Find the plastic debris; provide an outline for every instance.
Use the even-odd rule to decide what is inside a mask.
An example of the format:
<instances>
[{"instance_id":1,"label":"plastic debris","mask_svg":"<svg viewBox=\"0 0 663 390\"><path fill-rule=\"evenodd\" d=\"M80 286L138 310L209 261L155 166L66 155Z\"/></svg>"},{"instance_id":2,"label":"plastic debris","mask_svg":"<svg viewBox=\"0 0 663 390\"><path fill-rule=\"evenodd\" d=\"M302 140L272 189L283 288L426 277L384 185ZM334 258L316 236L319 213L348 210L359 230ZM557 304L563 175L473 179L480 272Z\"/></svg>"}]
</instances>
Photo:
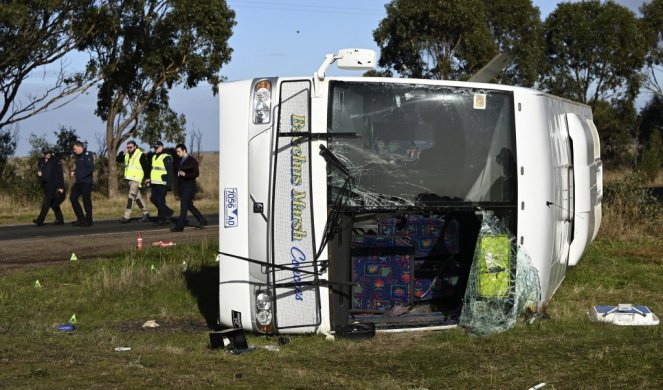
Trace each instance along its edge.
<instances>
[{"instance_id":1,"label":"plastic debris","mask_svg":"<svg viewBox=\"0 0 663 390\"><path fill-rule=\"evenodd\" d=\"M38 281L40 280L36 280L34 283L34 288L42 288L42 286L40 282Z\"/></svg>"},{"instance_id":2,"label":"plastic debris","mask_svg":"<svg viewBox=\"0 0 663 390\"><path fill-rule=\"evenodd\" d=\"M58 331L72 332L75 328L76 327L72 324L61 324L63 325L59 325L56 327Z\"/></svg>"},{"instance_id":3,"label":"plastic debris","mask_svg":"<svg viewBox=\"0 0 663 390\"><path fill-rule=\"evenodd\" d=\"M76 254L72 252L72 254L70 258L70 261L78 261L78 259L76 255L74 255Z\"/></svg>"},{"instance_id":4,"label":"plastic debris","mask_svg":"<svg viewBox=\"0 0 663 390\"><path fill-rule=\"evenodd\" d=\"M129 347L116 347L115 346L114 351L119 352L124 352L131 351L131 348Z\"/></svg>"},{"instance_id":5,"label":"plastic debris","mask_svg":"<svg viewBox=\"0 0 663 390\"><path fill-rule=\"evenodd\" d=\"M529 388L528 390L537 390L541 389L546 386L546 383L539 383Z\"/></svg>"},{"instance_id":6,"label":"plastic debris","mask_svg":"<svg viewBox=\"0 0 663 390\"><path fill-rule=\"evenodd\" d=\"M616 306L603 306L599 305L593 307L592 311L588 313L589 319L599 322L604 322L622 326L642 326L659 325L659 319L655 314L651 312L647 306L638 306L630 304L619 304Z\"/></svg>"},{"instance_id":7,"label":"plastic debris","mask_svg":"<svg viewBox=\"0 0 663 390\"><path fill-rule=\"evenodd\" d=\"M174 246L177 244L171 241L156 241L152 243L153 248L154 247L167 247Z\"/></svg>"},{"instance_id":8,"label":"plastic debris","mask_svg":"<svg viewBox=\"0 0 663 390\"><path fill-rule=\"evenodd\" d=\"M77 322L76 314L75 313L70 317L69 322L71 324L76 324Z\"/></svg>"},{"instance_id":9,"label":"plastic debris","mask_svg":"<svg viewBox=\"0 0 663 390\"><path fill-rule=\"evenodd\" d=\"M184 262L183 260L182 265L182 272L186 272L188 268L188 266L185 260Z\"/></svg>"},{"instance_id":10,"label":"plastic debris","mask_svg":"<svg viewBox=\"0 0 663 390\"><path fill-rule=\"evenodd\" d=\"M156 272L156 268L154 264L153 263L150 267L150 271L154 273Z\"/></svg>"},{"instance_id":11,"label":"plastic debris","mask_svg":"<svg viewBox=\"0 0 663 390\"><path fill-rule=\"evenodd\" d=\"M144 328L156 328L160 326L155 320L149 320L145 322L144 323L142 326Z\"/></svg>"},{"instance_id":12,"label":"plastic debris","mask_svg":"<svg viewBox=\"0 0 663 390\"><path fill-rule=\"evenodd\" d=\"M276 345L267 345L263 346L263 348L268 351L275 352L280 352L280 346Z\"/></svg>"},{"instance_id":13,"label":"plastic debris","mask_svg":"<svg viewBox=\"0 0 663 390\"><path fill-rule=\"evenodd\" d=\"M540 284L537 270L522 247L516 245L514 236L491 214L484 212L466 290L464 303L458 325L475 335L488 335L505 331L514 326L520 314L527 308L536 308L540 295Z\"/></svg>"}]
</instances>

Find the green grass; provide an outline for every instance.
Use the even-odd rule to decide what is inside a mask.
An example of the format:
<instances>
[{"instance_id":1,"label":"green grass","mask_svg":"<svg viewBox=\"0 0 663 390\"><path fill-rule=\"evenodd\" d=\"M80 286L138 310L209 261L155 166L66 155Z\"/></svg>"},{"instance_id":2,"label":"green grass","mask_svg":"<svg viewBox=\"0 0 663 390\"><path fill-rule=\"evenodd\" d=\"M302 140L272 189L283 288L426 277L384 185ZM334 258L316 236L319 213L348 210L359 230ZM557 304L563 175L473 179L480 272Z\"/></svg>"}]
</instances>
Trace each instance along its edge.
<instances>
[{"instance_id":1,"label":"green grass","mask_svg":"<svg viewBox=\"0 0 663 390\"><path fill-rule=\"evenodd\" d=\"M596 241L578 266L572 270L545 310L552 319L527 325L521 322L508 332L488 337L472 337L459 329L448 331L379 335L365 342L327 341L323 336L297 336L277 353L261 347L276 344L276 339L249 335L249 343L258 349L239 356L208 348L207 322L214 323L218 272L215 261L216 243L132 252L110 258L16 272L0 276L0 388L224 388L232 386L256 388L333 388L524 389L544 381L549 389L661 388L663 384L663 332L660 327L620 327L590 322L585 314L595 304L635 303L649 306L659 317L663 312L662 239L648 239L637 242ZM70 335L55 330L56 325L66 323L74 312L78 318L77 329ZM141 328L143 321L154 319L163 326L152 331ZM133 348L128 352L113 352L119 345ZM187 272L182 272L182 262L187 261ZM33 287L38 278L43 288Z\"/></svg>"}]
</instances>

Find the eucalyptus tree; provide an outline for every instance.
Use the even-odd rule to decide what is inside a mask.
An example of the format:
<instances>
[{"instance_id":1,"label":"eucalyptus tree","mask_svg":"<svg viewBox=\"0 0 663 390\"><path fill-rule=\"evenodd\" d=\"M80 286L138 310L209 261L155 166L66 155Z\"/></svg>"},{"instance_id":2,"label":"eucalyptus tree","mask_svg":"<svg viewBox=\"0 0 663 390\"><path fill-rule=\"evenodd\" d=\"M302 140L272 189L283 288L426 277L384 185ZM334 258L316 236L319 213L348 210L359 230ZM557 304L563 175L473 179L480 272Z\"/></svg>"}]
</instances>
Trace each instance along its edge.
<instances>
[{"instance_id":1,"label":"eucalyptus tree","mask_svg":"<svg viewBox=\"0 0 663 390\"><path fill-rule=\"evenodd\" d=\"M588 0L574 3L560 3L544 22L546 45L546 55L548 68L542 78L542 86L551 93L594 106L601 101L621 100L632 101L638 93L641 84L640 71L645 62L646 42L641 23L630 10L611 1Z\"/></svg>"},{"instance_id":2,"label":"eucalyptus tree","mask_svg":"<svg viewBox=\"0 0 663 390\"><path fill-rule=\"evenodd\" d=\"M67 70L65 56L76 49L82 39L95 32L95 22L86 23L86 28L80 28L79 23L85 10L92 4L92 0L62 0L58 1L42 0L2 0L0 4L0 94L4 100L0 104L0 129L28 118L39 113L62 105L93 84L93 80L86 71L74 72ZM37 76L38 73L47 74L45 87L38 91L26 91L25 82L28 78Z\"/></svg>"},{"instance_id":3,"label":"eucalyptus tree","mask_svg":"<svg viewBox=\"0 0 663 390\"><path fill-rule=\"evenodd\" d=\"M662 98L663 96L663 66L663 0L651 0L641 6L642 19L646 27L648 48L646 59L645 74L645 88Z\"/></svg>"},{"instance_id":4,"label":"eucalyptus tree","mask_svg":"<svg viewBox=\"0 0 663 390\"><path fill-rule=\"evenodd\" d=\"M483 66L500 51L509 53L516 58L499 81L519 85L532 85L536 79L542 56L542 32L538 8L534 7L530 0L433 0L424 2L416 0L393 0L385 6L387 14L374 32L374 38L381 50L379 65L388 70L392 70L405 77L465 80Z\"/></svg>"},{"instance_id":5,"label":"eucalyptus tree","mask_svg":"<svg viewBox=\"0 0 663 390\"><path fill-rule=\"evenodd\" d=\"M230 59L232 50L228 44L235 21L235 15L224 0L108 0L96 2L88 11L86 19L101 26L101 32L84 43L93 59L90 63L101 79L98 90L96 114L105 122L105 137L108 149L108 193L110 197L117 193L118 185L117 166L114 159L120 145L130 137L153 139L167 129L164 140L177 141L183 139L184 119L171 111L169 104L169 91L177 85L190 89L203 81L210 83L214 94L221 79L219 71Z\"/></svg>"}]
</instances>

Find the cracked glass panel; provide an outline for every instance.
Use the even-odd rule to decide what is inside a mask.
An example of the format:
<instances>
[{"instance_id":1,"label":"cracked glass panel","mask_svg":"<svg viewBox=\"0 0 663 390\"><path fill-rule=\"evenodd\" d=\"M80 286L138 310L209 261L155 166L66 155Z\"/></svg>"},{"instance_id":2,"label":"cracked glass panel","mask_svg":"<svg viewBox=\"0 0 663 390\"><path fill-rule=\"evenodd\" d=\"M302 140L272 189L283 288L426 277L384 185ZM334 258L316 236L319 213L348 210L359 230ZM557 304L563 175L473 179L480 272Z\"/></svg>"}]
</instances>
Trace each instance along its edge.
<instances>
[{"instance_id":1,"label":"cracked glass panel","mask_svg":"<svg viewBox=\"0 0 663 390\"><path fill-rule=\"evenodd\" d=\"M331 85L328 121L328 133L356 133L358 138L331 137L328 148L349 171L353 182L349 192L345 189L343 207L366 209L396 209L418 207L438 207L458 205L514 204L516 200L516 158L513 97L511 92L418 84L333 81ZM346 179L339 169L328 166L329 201L333 202L344 186Z\"/></svg>"}]
</instances>

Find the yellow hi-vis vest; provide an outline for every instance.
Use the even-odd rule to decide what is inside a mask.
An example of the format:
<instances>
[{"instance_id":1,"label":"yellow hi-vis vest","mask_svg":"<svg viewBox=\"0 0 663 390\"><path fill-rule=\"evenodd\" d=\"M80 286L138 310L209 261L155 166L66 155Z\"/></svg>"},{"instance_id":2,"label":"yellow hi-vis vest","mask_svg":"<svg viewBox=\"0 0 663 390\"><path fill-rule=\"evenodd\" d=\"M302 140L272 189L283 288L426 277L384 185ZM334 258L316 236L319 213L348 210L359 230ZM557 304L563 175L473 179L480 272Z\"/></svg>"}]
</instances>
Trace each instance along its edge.
<instances>
[{"instance_id":1,"label":"yellow hi-vis vest","mask_svg":"<svg viewBox=\"0 0 663 390\"><path fill-rule=\"evenodd\" d=\"M166 153L162 153L160 156L154 155L152 158L152 167L150 177L151 184L166 185L166 181L161 176L167 174L165 164L165 160L168 155Z\"/></svg>"},{"instance_id":2,"label":"yellow hi-vis vest","mask_svg":"<svg viewBox=\"0 0 663 390\"><path fill-rule=\"evenodd\" d=\"M124 175L125 179L135 181L141 183L144 176L144 172L140 163L140 158L143 153L140 149L136 148L131 158L128 153L125 153L124 158L125 168Z\"/></svg>"}]
</instances>

